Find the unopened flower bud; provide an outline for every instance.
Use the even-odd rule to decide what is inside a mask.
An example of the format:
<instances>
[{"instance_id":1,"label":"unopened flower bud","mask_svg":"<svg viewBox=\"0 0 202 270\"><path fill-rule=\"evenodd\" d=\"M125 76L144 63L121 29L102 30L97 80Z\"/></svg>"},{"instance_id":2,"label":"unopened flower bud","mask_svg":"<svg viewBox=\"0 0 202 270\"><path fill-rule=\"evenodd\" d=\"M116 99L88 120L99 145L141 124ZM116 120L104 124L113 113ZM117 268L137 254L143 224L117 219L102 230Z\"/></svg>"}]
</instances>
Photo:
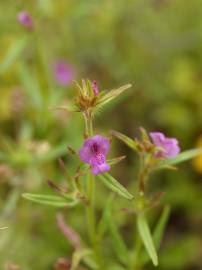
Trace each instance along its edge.
<instances>
[{"instance_id":1,"label":"unopened flower bud","mask_svg":"<svg viewBox=\"0 0 202 270\"><path fill-rule=\"evenodd\" d=\"M97 85L97 82L94 80L92 83L92 88L95 96L97 96L99 93L99 89Z\"/></svg>"},{"instance_id":2,"label":"unopened flower bud","mask_svg":"<svg viewBox=\"0 0 202 270\"><path fill-rule=\"evenodd\" d=\"M30 30L33 28L33 21L31 16L29 12L25 11L22 11L18 13L17 18L18 22L25 27Z\"/></svg>"},{"instance_id":3,"label":"unopened flower bud","mask_svg":"<svg viewBox=\"0 0 202 270\"><path fill-rule=\"evenodd\" d=\"M59 60L55 62L53 66L54 76L57 83L61 86L65 86L69 85L74 78L75 76L74 71L71 65L70 65L63 60Z\"/></svg>"}]
</instances>

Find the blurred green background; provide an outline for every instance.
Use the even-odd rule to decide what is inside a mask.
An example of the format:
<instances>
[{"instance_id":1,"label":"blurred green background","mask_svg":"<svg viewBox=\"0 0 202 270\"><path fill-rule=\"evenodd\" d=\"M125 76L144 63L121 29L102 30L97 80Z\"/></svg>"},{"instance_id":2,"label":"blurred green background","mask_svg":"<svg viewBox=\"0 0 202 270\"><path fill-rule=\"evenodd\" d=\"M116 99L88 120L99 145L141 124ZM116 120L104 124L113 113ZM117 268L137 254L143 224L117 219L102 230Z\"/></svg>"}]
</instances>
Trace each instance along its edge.
<instances>
[{"instance_id":1,"label":"blurred green background","mask_svg":"<svg viewBox=\"0 0 202 270\"><path fill-rule=\"evenodd\" d=\"M32 270L53 269L54 262L60 257L68 257L72 248L57 227L55 216L57 210L33 204L21 198L22 192L51 192L45 181L49 178L65 186L64 177L59 169L57 159L63 157L69 170L73 170L76 161L67 155L67 144L78 150L82 142L83 122L79 115L53 110L55 106L67 104L73 95L74 90L71 84L64 87L59 86L53 75L52 64L59 59L66 61L75 71L75 79L88 78L97 82L100 89L110 89L132 82L133 88L101 113L95 120L96 131L106 135L109 129L115 129L132 137L138 136L138 127L142 126L151 131L159 130L179 139L182 150L192 148L202 143L202 2L198 0L187 1L183 0L93 0L89 1L65 0L6 1L0 0L0 95L0 226L9 226L8 230L0 231L0 269L19 269L10 267L12 263L18 265L20 269ZM170 203L172 211L160 251L160 263L157 269L166 270L197 270L202 268L202 202L201 189L202 157L180 167L177 172L163 172L154 176L150 185L150 191L166 191L163 203ZM136 166L133 153L118 141L112 143L111 156L127 154L127 159L114 169L112 173L125 185L135 180ZM74 211L66 211L66 221L84 234L82 210L80 208ZM31 14L35 28L30 32L17 21L16 16L21 10L26 10ZM104 194L109 193L98 182L97 199L98 209L102 209ZM150 262L144 269L153 269Z\"/></svg>"}]
</instances>

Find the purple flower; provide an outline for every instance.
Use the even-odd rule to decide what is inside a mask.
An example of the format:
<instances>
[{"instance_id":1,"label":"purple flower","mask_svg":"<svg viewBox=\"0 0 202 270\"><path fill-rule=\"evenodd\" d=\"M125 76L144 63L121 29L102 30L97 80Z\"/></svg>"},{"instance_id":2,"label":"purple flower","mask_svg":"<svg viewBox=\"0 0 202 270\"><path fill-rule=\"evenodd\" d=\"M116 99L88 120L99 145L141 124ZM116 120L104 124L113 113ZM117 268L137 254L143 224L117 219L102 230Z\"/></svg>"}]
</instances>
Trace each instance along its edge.
<instances>
[{"instance_id":1,"label":"purple flower","mask_svg":"<svg viewBox=\"0 0 202 270\"><path fill-rule=\"evenodd\" d=\"M92 83L92 88L95 96L97 96L99 93L99 89L97 85L97 82L94 80Z\"/></svg>"},{"instance_id":2,"label":"purple flower","mask_svg":"<svg viewBox=\"0 0 202 270\"><path fill-rule=\"evenodd\" d=\"M65 86L69 85L74 78L74 71L72 67L64 61L63 60L59 60L54 63L54 73L55 79L59 85L64 86Z\"/></svg>"},{"instance_id":3,"label":"purple flower","mask_svg":"<svg viewBox=\"0 0 202 270\"><path fill-rule=\"evenodd\" d=\"M26 11L22 11L18 13L17 18L18 22L22 25L29 29L32 29L33 27L33 21L31 15Z\"/></svg>"},{"instance_id":4,"label":"purple flower","mask_svg":"<svg viewBox=\"0 0 202 270\"><path fill-rule=\"evenodd\" d=\"M82 146L79 152L79 153L81 160L88 164L90 164L92 169L92 173L95 175L108 171L110 168L109 164L106 163L106 156L109 150L109 148L110 144L108 139L104 137L99 135L96 135L92 137L87 139Z\"/></svg>"},{"instance_id":5,"label":"purple flower","mask_svg":"<svg viewBox=\"0 0 202 270\"><path fill-rule=\"evenodd\" d=\"M178 144L178 140L175 138L167 138L163 133L159 132L151 132L150 134L150 138L151 136L153 142L159 149L156 151L155 156L159 158L169 158L174 157L178 155L180 151L180 148Z\"/></svg>"}]
</instances>

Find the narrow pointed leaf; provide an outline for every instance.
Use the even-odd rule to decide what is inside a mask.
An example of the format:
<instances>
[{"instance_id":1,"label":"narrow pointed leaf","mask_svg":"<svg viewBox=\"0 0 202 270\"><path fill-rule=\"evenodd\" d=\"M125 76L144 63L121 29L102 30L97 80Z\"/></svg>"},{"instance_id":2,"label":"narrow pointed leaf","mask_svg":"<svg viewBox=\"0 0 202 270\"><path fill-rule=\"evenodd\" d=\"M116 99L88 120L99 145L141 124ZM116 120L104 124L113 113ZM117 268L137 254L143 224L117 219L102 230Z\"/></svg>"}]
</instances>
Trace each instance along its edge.
<instances>
[{"instance_id":1,"label":"narrow pointed leaf","mask_svg":"<svg viewBox=\"0 0 202 270\"><path fill-rule=\"evenodd\" d=\"M111 210L112 206L112 202L113 202L114 197L113 195L115 194L111 194L107 200L106 205L105 203L105 207L103 211L102 216L99 222L98 227L98 231L97 229L98 235L98 239L102 239L108 228L108 218L110 215Z\"/></svg>"},{"instance_id":2,"label":"narrow pointed leaf","mask_svg":"<svg viewBox=\"0 0 202 270\"><path fill-rule=\"evenodd\" d=\"M57 207L70 207L74 206L77 202L74 199L70 198L64 198L59 196L35 194L27 193L22 194L23 198L27 199L34 202L41 204L46 205Z\"/></svg>"},{"instance_id":3,"label":"narrow pointed leaf","mask_svg":"<svg viewBox=\"0 0 202 270\"><path fill-rule=\"evenodd\" d=\"M73 104L69 104L64 106L59 106L55 108L51 108L51 109L58 110L64 110L68 112L78 112L78 108L74 105Z\"/></svg>"},{"instance_id":4,"label":"narrow pointed leaf","mask_svg":"<svg viewBox=\"0 0 202 270\"><path fill-rule=\"evenodd\" d=\"M124 85L117 89L114 89L101 96L98 102L97 107L97 108L101 107L109 102L121 94L126 90L132 86L131 84L128 84Z\"/></svg>"},{"instance_id":5,"label":"narrow pointed leaf","mask_svg":"<svg viewBox=\"0 0 202 270\"><path fill-rule=\"evenodd\" d=\"M99 174L98 177L107 187L121 196L129 200L133 199L133 195L128 192L126 188L119 183L116 179L109 174L107 173L103 173L105 174Z\"/></svg>"},{"instance_id":6,"label":"narrow pointed leaf","mask_svg":"<svg viewBox=\"0 0 202 270\"><path fill-rule=\"evenodd\" d=\"M155 168L154 166L154 169L155 171L160 170L165 170L163 169L170 170L177 170L177 167L170 165L159 165L159 162Z\"/></svg>"},{"instance_id":7,"label":"narrow pointed leaf","mask_svg":"<svg viewBox=\"0 0 202 270\"><path fill-rule=\"evenodd\" d=\"M127 265L130 259L129 256L129 252L122 237L116 224L114 221L111 211L110 212L108 216L108 223L109 229L111 233L112 236L113 246L115 250L117 256L120 262L124 264L125 265Z\"/></svg>"},{"instance_id":8,"label":"narrow pointed leaf","mask_svg":"<svg viewBox=\"0 0 202 270\"><path fill-rule=\"evenodd\" d=\"M112 194L107 201L102 217L98 225L98 239L101 240L102 240L104 234L108 231L108 229L112 236L112 241L115 252L120 262L126 265L128 265L127 264L129 260L129 253L124 241L117 227L113 217L112 214L112 203L114 198L113 194Z\"/></svg>"},{"instance_id":9,"label":"narrow pointed leaf","mask_svg":"<svg viewBox=\"0 0 202 270\"><path fill-rule=\"evenodd\" d=\"M4 205L4 207L5 208L1 209L1 217L4 218L5 218L12 215L16 210L18 203L19 197L20 199L21 194L19 189L14 189L14 190L10 192Z\"/></svg>"},{"instance_id":10,"label":"narrow pointed leaf","mask_svg":"<svg viewBox=\"0 0 202 270\"><path fill-rule=\"evenodd\" d=\"M137 225L139 233L141 237L143 243L147 252L151 259L154 265L157 266L158 264L158 259L157 255L153 241L149 227L146 219L144 215L142 214L140 214L137 218Z\"/></svg>"},{"instance_id":11,"label":"narrow pointed leaf","mask_svg":"<svg viewBox=\"0 0 202 270\"><path fill-rule=\"evenodd\" d=\"M113 130L112 129L111 134L123 142L128 146L134 150L137 150L137 144L134 140L123 134L119 132Z\"/></svg>"},{"instance_id":12,"label":"narrow pointed leaf","mask_svg":"<svg viewBox=\"0 0 202 270\"><path fill-rule=\"evenodd\" d=\"M72 258L72 262L70 270L74 270L78 269L78 265L79 266L81 260L83 259L87 256L91 255L92 253L93 252L89 249L81 249L83 250L79 250L75 251Z\"/></svg>"},{"instance_id":13,"label":"narrow pointed leaf","mask_svg":"<svg viewBox=\"0 0 202 270\"><path fill-rule=\"evenodd\" d=\"M20 62L18 66L18 76L21 84L22 84L24 92L25 91L29 98L29 102L35 107L38 109L43 109L44 102L43 100L43 96L41 91L41 87L40 87L37 73L34 71L23 62Z\"/></svg>"},{"instance_id":14,"label":"narrow pointed leaf","mask_svg":"<svg viewBox=\"0 0 202 270\"><path fill-rule=\"evenodd\" d=\"M165 229L166 225L167 224L170 212L170 208L169 206L165 206L156 225L153 234L153 238L154 244L156 248L156 250L158 250L160 246ZM147 254L144 254L143 258L143 262L146 264L149 258Z\"/></svg>"},{"instance_id":15,"label":"narrow pointed leaf","mask_svg":"<svg viewBox=\"0 0 202 270\"><path fill-rule=\"evenodd\" d=\"M109 165L114 165L120 162L126 158L126 156L119 156L121 157L117 157L112 159L108 159L107 162Z\"/></svg>"},{"instance_id":16,"label":"narrow pointed leaf","mask_svg":"<svg viewBox=\"0 0 202 270\"><path fill-rule=\"evenodd\" d=\"M158 250L160 246L162 238L165 228L166 225L170 214L170 208L169 206L165 206L160 217L158 222L153 233L153 238L156 249Z\"/></svg>"},{"instance_id":17,"label":"narrow pointed leaf","mask_svg":"<svg viewBox=\"0 0 202 270\"><path fill-rule=\"evenodd\" d=\"M91 257L90 255L83 258L83 261L85 264L86 265L90 268L88 269L98 269L98 264L97 266L96 258L94 258L95 256L94 257L92 253Z\"/></svg>"},{"instance_id":18,"label":"narrow pointed leaf","mask_svg":"<svg viewBox=\"0 0 202 270\"><path fill-rule=\"evenodd\" d=\"M174 158L170 158L163 160L159 161L157 164L157 168L160 168L166 166L176 165L176 164L186 161L195 157L201 154L202 154L202 147L198 148L185 151L181 153Z\"/></svg>"}]
</instances>

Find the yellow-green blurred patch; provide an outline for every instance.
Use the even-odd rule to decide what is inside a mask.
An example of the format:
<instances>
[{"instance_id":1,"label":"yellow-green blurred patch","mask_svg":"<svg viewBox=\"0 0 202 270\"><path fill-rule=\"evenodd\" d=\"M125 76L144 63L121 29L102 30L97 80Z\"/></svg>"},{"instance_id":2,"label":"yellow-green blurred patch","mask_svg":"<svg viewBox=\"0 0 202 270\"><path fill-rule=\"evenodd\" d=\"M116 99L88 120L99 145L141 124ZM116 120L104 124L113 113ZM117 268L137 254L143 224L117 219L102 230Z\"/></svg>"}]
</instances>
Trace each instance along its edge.
<instances>
[{"instance_id":1,"label":"yellow-green blurred patch","mask_svg":"<svg viewBox=\"0 0 202 270\"><path fill-rule=\"evenodd\" d=\"M197 156L194 160L193 158L193 166L197 172L202 173L202 155ZM202 135L198 138L196 146L198 147L202 147Z\"/></svg>"}]
</instances>

